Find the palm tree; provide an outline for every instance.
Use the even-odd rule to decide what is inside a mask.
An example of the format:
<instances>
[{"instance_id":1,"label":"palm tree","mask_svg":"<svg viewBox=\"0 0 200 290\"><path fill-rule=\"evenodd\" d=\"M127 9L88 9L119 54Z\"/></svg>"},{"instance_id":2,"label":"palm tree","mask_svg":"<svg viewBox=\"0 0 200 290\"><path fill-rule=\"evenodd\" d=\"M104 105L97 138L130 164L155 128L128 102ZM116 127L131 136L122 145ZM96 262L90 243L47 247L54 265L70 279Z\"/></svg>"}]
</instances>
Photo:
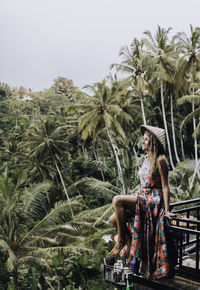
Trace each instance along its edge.
<instances>
[{"instance_id":1,"label":"palm tree","mask_svg":"<svg viewBox=\"0 0 200 290\"><path fill-rule=\"evenodd\" d=\"M176 79L177 77L177 65L175 65L175 72L169 76L170 78L170 82L167 82L166 85L166 90L169 95L170 103L170 107L171 125L172 137L174 150L175 156L177 163L180 163L180 159L178 153L176 141L175 126L175 121L176 117L179 117L178 112L175 115L174 113L174 109L175 97L177 96L180 89L181 88L178 88Z\"/></svg>"},{"instance_id":2,"label":"palm tree","mask_svg":"<svg viewBox=\"0 0 200 290\"><path fill-rule=\"evenodd\" d=\"M111 68L116 67L117 71L119 71L127 73L128 75L129 87L131 84L133 91L133 96L138 98L140 101L143 122L146 126L146 116L144 106L144 101L147 96L148 92L148 84L146 76L147 72L148 69L149 71L149 66L147 66L148 62L148 57L144 52L143 47L144 43L143 41L139 42L135 37L130 47L126 46L122 47L119 54L123 59L121 63L119 64L115 63L111 65Z\"/></svg>"},{"instance_id":3,"label":"palm tree","mask_svg":"<svg viewBox=\"0 0 200 290\"><path fill-rule=\"evenodd\" d=\"M114 153L116 161L119 179L119 180L125 194L125 190L121 165L117 152L117 148L113 140L112 136L111 129L115 129L115 131L125 138L125 134L123 129L118 119L119 117L127 122L131 122L132 120L131 116L122 110L122 109L116 102L116 94L113 95L110 89L106 84L105 80L101 83L97 83L94 87L90 87L94 94L92 97L88 97L83 115L79 118L78 123L78 131L81 135L82 140L86 140L88 137L92 137L96 141L97 137L105 131L108 137Z\"/></svg>"},{"instance_id":4,"label":"palm tree","mask_svg":"<svg viewBox=\"0 0 200 290\"><path fill-rule=\"evenodd\" d=\"M51 258L59 253L68 254L74 251L88 250L78 246L68 243L67 245L59 242L59 240L55 238L58 231L64 233L66 228L78 228L87 227L84 223L72 222L69 221L70 211L69 204L67 201L55 203L54 207L48 209L47 204L47 192L52 185L48 182L44 182L26 187L23 186L23 179L21 175L15 183L8 176L7 170L4 175L0 176L0 253L6 257L6 265L13 274L14 284L14 289L16 290L20 289L19 287L18 272L21 267L26 268L34 267L40 271L45 268L51 269L49 262ZM74 199L73 205L80 208L80 203ZM69 223L65 223L68 219ZM71 235L71 239L73 239L73 235Z\"/></svg>"},{"instance_id":5,"label":"palm tree","mask_svg":"<svg viewBox=\"0 0 200 290\"><path fill-rule=\"evenodd\" d=\"M199 121L200 113L200 108L199 106L195 109L194 110L194 105L197 104L198 106L200 103L200 87L198 82L195 89L195 85L193 84L191 89L192 93L191 95L187 95L182 97L178 100L178 104L181 105L186 103L190 103L193 105L193 109L192 112L187 115L184 119L181 125L181 128L189 122L193 121L193 125L194 123L194 119L196 119L196 117ZM191 190L196 174L197 174L199 178L199 172L200 160L197 159L197 162L195 158L195 160L196 164L194 172L193 177L190 183L190 188ZM193 138L197 141L198 138L200 134L200 122L199 122L196 127L196 123L195 121L195 126L193 126L194 130L193 134Z\"/></svg>"},{"instance_id":6,"label":"palm tree","mask_svg":"<svg viewBox=\"0 0 200 290\"><path fill-rule=\"evenodd\" d=\"M38 122L33 123L28 133L28 140L25 144L25 146L29 146L31 151L30 152L30 160L37 158L37 164L38 168L43 175L41 165L42 161L48 162L50 161L56 170L58 174L65 193L68 201L72 216L74 218L74 214L70 204L70 200L61 171L58 165L62 165L62 161L63 159L67 160L66 145L67 140L66 137L68 133L67 129L69 129L69 125L60 126L56 121L56 119L50 117L45 120L40 119Z\"/></svg>"},{"instance_id":7,"label":"palm tree","mask_svg":"<svg viewBox=\"0 0 200 290\"><path fill-rule=\"evenodd\" d=\"M170 141L169 140L168 128L166 118L164 99L164 81L170 82L175 69L174 65L176 53L174 51L173 45L168 43L168 36L171 28L166 29L162 29L159 25L158 28L155 39L152 35L150 31L145 31L144 33L148 39L144 39L145 44L148 52L152 59L152 65L155 71L153 74L153 78L152 80L156 88L159 83L160 90L161 102L163 118L164 125L168 147L169 153L170 163L173 170L175 169L172 157Z\"/></svg>"},{"instance_id":8,"label":"palm tree","mask_svg":"<svg viewBox=\"0 0 200 290\"><path fill-rule=\"evenodd\" d=\"M197 27L193 29L192 25L190 25L190 36L188 37L185 33L181 33L177 34L176 39L179 41L178 44L181 48L182 57L180 59L179 64L179 68L178 77L177 79L178 83L182 82L182 80L188 81L189 79L190 83L195 83L196 79L196 75L198 71L199 73L200 67L200 28ZM194 146L195 154L196 168L198 165L198 159L197 140L195 134L194 136ZM195 114L194 114L193 115L193 130L196 131L196 123ZM193 114L195 111L195 103L193 99L192 104L192 110ZM195 95L194 88L192 90L192 95Z\"/></svg>"},{"instance_id":9,"label":"palm tree","mask_svg":"<svg viewBox=\"0 0 200 290\"><path fill-rule=\"evenodd\" d=\"M171 121L172 133L173 141L174 151L177 163L181 162L180 161L180 157L179 159L178 152L176 142L175 129L174 120L174 116L173 101L173 94L171 90L170 95L170 109Z\"/></svg>"}]
</instances>

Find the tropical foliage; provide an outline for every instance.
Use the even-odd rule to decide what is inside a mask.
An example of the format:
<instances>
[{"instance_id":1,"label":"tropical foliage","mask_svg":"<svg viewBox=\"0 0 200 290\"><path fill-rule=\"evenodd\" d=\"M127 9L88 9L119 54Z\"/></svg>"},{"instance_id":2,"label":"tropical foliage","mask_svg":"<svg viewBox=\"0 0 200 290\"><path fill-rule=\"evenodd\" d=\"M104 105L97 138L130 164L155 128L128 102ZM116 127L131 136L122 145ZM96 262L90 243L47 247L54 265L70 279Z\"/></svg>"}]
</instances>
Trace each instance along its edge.
<instances>
[{"instance_id":1,"label":"tropical foliage","mask_svg":"<svg viewBox=\"0 0 200 290\"><path fill-rule=\"evenodd\" d=\"M103 279L102 262L112 245L111 238L114 232L107 220L112 212L112 198L117 194L130 194L138 190L139 181L137 173L144 157L141 147L141 136L139 127L142 123L165 128L167 139L168 149L166 153L169 160L171 195L171 201L182 200L198 196L200 175L199 143L200 133L200 28L190 27L190 34L180 33L172 35L172 30L158 27L156 35L147 30L141 40L134 39L130 46L126 45L120 49L120 62L111 65L111 74L103 80L95 84L85 86L82 91L73 85L73 81L59 76L49 89L38 92L33 92L23 87L11 88L6 84L0 83L0 217L0 289L107 289ZM116 69L117 73L112 75L112 69ZM117 78L120 71L121 79Z\"/></svg>"}]
</instances>

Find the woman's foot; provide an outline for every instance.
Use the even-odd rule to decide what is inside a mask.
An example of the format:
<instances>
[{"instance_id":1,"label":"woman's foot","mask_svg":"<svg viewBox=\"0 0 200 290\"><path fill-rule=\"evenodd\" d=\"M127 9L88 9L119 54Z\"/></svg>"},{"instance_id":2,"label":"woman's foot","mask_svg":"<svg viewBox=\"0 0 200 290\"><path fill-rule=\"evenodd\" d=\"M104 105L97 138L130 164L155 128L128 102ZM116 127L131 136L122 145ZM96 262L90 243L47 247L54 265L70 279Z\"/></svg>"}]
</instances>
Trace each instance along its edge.
<instances>
[{"instance_id":1,"label":"woman's foot","mask_svg":"<svg viewBox=\"0 0 200 290\"><path fill-rule=\"evenodd\" d=\"M122 249L125 245L126 243L126 241L124 240L120 240L122 241L119 241L116 243L114 247L109 254L109 256L114 256L118 254Z\"/></svg>"},{"instance_id":2,"label":"woman's foot","mask_svg":"<svg viewBox=\"0 0 200 290\"><path fill-rule=\"evenodd\" d=\"M129 252L129 256L126 262L126 264L129 264L131 261L133 257Z\"/></svg>"}]
</instances>

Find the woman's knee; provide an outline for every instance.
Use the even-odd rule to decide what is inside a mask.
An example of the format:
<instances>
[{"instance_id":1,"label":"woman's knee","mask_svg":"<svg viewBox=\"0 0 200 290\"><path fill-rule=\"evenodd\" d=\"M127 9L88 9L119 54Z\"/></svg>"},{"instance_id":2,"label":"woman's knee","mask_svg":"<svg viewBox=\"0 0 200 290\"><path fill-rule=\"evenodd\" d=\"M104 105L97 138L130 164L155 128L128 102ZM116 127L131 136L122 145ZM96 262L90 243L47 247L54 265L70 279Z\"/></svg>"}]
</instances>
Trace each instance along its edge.
<instances>
[{"instance_id":1,"label":"woman's knee","mask_svg":"<svg viewBox=\"0 0 200 290\"><path fill-rule=\"evenodd\" d=\"M117 210L115 209L123 207L126 211L127 209L131 214L132 216L135 211L135 208L137 200L137 196L127 195L118 195L114 197L112 202L113 204L114 209Z\"/></svg>"},{"instance_id":2,"label":"woman's knee","mask_svg":"<svg viewBox=\"0 0 200 290\"><path fill-rule=\"evenodd\" d=\"M116 207L117 205L117 207L122 205L122 204L121 200L122 202L121 196L117 196L119 195L115 196L114 195L112 202L113 206Z\"/></svg>"},{"instance_id":3,"label":"woman's knee","mask_svg":"<svg viewBox=\"0 0 200 290\"><path fill-rule=\"evenodd\" d=\"M116 219L115 214L112 214L109 219L109 221L115 228L116 226Z\"/></svg>"},{"instance_id":4,"label":"woman's knee","mask_svg":"<svg viewBox=\"0 0 200 290\"><path fill-rule=\"evenodd\" d=\"M129 196L127 195L118 195L114 196L112 201L113 205L113 206L122 207L120 206L125 206L128 201L129 203Z\"/></svg>"}]
</instances>

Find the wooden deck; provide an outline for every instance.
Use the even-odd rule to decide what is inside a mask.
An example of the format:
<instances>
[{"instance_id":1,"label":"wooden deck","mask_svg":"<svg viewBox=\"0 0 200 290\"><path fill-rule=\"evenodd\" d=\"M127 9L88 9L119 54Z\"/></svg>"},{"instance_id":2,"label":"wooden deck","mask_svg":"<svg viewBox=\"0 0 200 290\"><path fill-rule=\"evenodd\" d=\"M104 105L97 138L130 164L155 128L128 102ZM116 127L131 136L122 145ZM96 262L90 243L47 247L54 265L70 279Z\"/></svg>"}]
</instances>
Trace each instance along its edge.
<instances>
[{"instance_id":1,"label":"wooden deck","mask_svg":"<svg viewBox=\"0 0 200 290\"><path fill-rule=\"evenodd\" d=\"M174 236L176 236L176 245L178 252L178 258L176 266L174 268L174 276L171 278L164 278L157 280L147 280L140 276L132 273L127 279L130 280L130 289L139 290L150 290L154 289L163 290L200 290L200 197L195 199L171 204L171 210L184 215L184 218L174 218L167 227L170 231L174 232ZM106 281L115 284L115 286L108 287L107 289L126 289L126 279L123 280L124 285L119 285L121 280L114 281L112 273L112 266L108 259L104 259L104 276Z\"/></svg>"},{"instance_id":2,"label":"wooden deck","mask_svg":"<svg viewBox=\"0 0 200 290\"><path fill-rule=\"evenodd\" d=\"M138 275L137 278L135 276L135 282L130 285L130 289L139 290L150 290L154 289L163 290L200 290L200 282L192 280L188 278L188 279L184 277L177 275L176 274L173 278L161 279L157 281L148 281L148 286L145 280L145 283L143 278L139 279ZM123 288L117 288L120 289L125 289L125 287Z\"/></svg>"},{"instance_id":3,"label":"wooden deck","mask_svg":"<svg viewBox=\"0 0 200 290\"><path fill-rule=\"evenodd\" d=\"M155 281L148 281L148 282L143 278L136 275L135 277L133 274L134 278L134 282L130 284L130 289L135 290L150 290L154 289L161 290L200 290L200 282L198 281L192 280L191 278L187 278L179 275L176 275L172 278L165 278ZM113 286L108 287L107 290L116 289L126 290L126 286L113 285Z\"/></svg>"}]
</instances>

